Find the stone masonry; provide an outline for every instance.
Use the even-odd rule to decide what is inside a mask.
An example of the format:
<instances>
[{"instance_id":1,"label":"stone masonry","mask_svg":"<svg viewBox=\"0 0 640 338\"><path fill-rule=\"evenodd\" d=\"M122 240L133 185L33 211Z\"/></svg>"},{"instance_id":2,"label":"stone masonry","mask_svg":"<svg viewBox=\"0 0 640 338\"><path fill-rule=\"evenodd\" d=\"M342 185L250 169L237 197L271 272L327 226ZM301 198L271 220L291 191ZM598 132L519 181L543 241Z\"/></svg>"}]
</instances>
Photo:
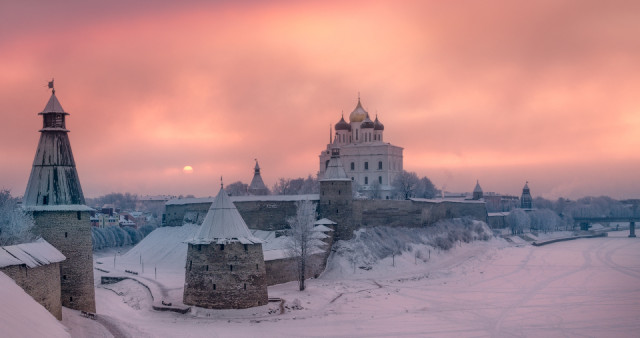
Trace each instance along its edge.
<instances>
[{"instance_id":1,"label":"stone masonry","mask_svg":"<svg viewBox=\"0 0 640 338\"><path fill-rule=\"evenodd\" d=\"M233 242L226 244L188 244L187 260L185 270L185 283L183 299L184 304L215 309L227 309L234 308L239 309L265 305L268 301L266 271L261 244L242 244L238 242Z\"/></svg>"},{"instance_id":2,"label":"stone masonry","mask_svg":"<svg viewBox=\"0 0 640 338\"><path fill-rule=\"evenodd\" d=\"M40 235L63 254L67 259L60 263L61 300L63 306L73 309L91 312L96 312L93 273L93 259L91 235L90 213L86 211L32 211L35 223L34 233Z\"/></svg>"},{"instance_id":3,"label":"stone masonry","mask_svg":"<svg viewBox=\"0 0 640 338\"><path fill-rule=\"evenodd\" d=\"M1 271L14 280L17 285L18 285L37 302L50 312L55 317L60 321L62 318L60 273L60 263L53 263L30 268L23 265L16 265L0 268Z\"/></svg>"}]
</instances>

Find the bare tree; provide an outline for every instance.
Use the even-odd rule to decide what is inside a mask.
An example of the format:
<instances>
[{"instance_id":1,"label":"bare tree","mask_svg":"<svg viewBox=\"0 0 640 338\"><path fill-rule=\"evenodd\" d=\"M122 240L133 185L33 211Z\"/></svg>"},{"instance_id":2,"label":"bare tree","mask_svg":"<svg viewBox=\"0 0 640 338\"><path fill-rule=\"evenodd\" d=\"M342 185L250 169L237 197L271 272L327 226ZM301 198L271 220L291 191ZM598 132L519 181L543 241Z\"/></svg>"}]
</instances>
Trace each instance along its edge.
<instances>
[{"instance_id":1,"label":"bare tree","mask_svg":"<svg viewBox=\"0 0 640 338\"><path fill-rule=\"evenodd\" d=\"M240 181L236 181L238 182L235 182L225 186L225 188L224 188L228 195L233 196L243 196L248 195L248 185Z\"/></svg>"},{"instance_id":2,"label":"bare tree","mask_svg":"<svg viewBox=\"0 0 640 338\"><path fill-rule=\"evenodd\" d=\"M405 199L410 199L408 198L413 197L415 192L419 185L420 181L416 173L414 172L408 172L404 170L398 174L392 183L398 197Z\"/></svg>"},{"instance_id":3,"label":"bare tree","mask_svg":"<svg viewBox=\"0 0 640 338\"><path fill-rule=\"evenodd\" d=\"M295 215L287 220L290 227L288 234L290 238L288 250L289 256L297 260L297 269L299 286L299 290L302 291L305 289L305 275L310 256L314 248L313 243L313 229L316 218L316 205L308 200L296 202L297 211Z\"/></svg>"},{"instance_id":4,"label":"bare tree","mask_svg":"<svg viewBox=\"0 0 640 338\"><path fill-rule=\"evenodd\" d=\"M285 195L290 194L291 180L289 179L283 178L279 178L277 182L274 185L272 189L272 193L275 195Z\"/></svg>"},{"instance_id":5,"label":"bare tree","mask_svg":"<svg viewBox=\"0 0 640 338\"><path fill-rule=\"evenodd\" d=\"M11 197L9 190L2 190L0 193L0 246L12 245L22 243L29 242L35 239L35 237L30 230L33 228L34 222L33 217L18 206L18 198Z\"/></svg>"}]
</instances>

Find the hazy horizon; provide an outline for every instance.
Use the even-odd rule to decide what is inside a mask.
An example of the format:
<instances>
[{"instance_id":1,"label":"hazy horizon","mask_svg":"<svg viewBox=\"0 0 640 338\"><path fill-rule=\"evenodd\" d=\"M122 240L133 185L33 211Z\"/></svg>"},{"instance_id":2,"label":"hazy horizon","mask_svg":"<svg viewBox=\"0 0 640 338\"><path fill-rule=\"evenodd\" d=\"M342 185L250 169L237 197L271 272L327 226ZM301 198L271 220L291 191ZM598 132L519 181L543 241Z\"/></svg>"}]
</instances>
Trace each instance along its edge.
<instances>
[{"instance_id":1,"label":"hazy horizon","mask_svg":"<svg viewBox=\"0 0 640 338\"><path fill-rule=\"evenodd\" d=\"M549 198L607 195L617 199L640 198L640 104L637 98L640 81L640 23L637 19L640 3L629 1L537 1L533 3L496 1L407 1L402 3L353 1L339 2L168 2L115 1L107 4L73 1L65 3L0 3L0 117L5 128L0 135L0 188L11 189L13 195L23 195L38 142L42 110L50 96L46 83L54 76L58 99L68 113L67 126L84 195L91 198L113 192L206 196L215 195L222 175L226 183L251 181L255 157L260 161L264 181L270 188L279 177L294 178L317 174L320 153L329 141L329 127L354 110L359 92L365 108L385 125L385 141L404 148L404 169L429 177L440 190L471 192L478 179L484 191L518 195L527 180L533 196ZM188 165L194 169L190 174L181 169Z\"/></svg>"}]
</instances>

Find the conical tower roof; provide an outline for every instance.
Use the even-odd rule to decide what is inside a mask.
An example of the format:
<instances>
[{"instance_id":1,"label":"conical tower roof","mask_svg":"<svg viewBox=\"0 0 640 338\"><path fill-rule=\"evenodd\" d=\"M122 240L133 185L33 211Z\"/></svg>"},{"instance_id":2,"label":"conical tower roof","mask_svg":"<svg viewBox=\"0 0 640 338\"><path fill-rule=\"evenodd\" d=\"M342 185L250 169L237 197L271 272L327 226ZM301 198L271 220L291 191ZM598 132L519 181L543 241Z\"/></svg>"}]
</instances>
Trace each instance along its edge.
<instances>
[{"instance_id":1,"label":"conical tower roof","mask_svg":"<svg viewBox=\"0 0 640 338\"><path fill-rule=\"evenodd\" d=\"M62 113L67 114L63 109L54 92L52 94L44 109L40 114L49 113Z\"/></svg>"},{"instance_id":2,"label":"conical tower roof","mask_svg":"<svg viewBox=\"0 0 640 338\"><path fill-rule=\"evenodd\" d=\"M257 160L256 158L256 163L254 169L254 175L248 189L248 192L253 195L266 195L270 192L264 183L260 173L260 168Z\"/></svg>"},{"instance_id":3,"label":"conical tower roof","mask_svg":"<svg viewBox=\"0 0 640 338\"><path fill-rule=\"evenodd\" d=\"M222 187L212 204L201 226L194 236L185 242L192 244L212 244L210 243L223 244L233 242L238 242L245 244L262 243L262 240L252 235L243 219L234 205Z\"/></svg>"},{"instance_id":4,"label":"conical tower roof","mask_svg":"<svg viewBox=\"0 0 640 338\"><path fill-rule=\"evenodd\" d=\"M78 176L68 136L68 132L65 128L65 113L60 103L53 92L43 111L39 113L43 118L44 122L32 167L32 169L23 200L23 207L28 210L62 210L87 211L92 209L86 206L84 197Z\"/></svg>"},{"instance_id":5,"label":"conical tower roof","mask_svg":"<svg viewBox=\"0 0 640 338\"><path fill-rule=\"evenodd\" d=\"M479 184L479 181L477 181L477 183L475 187L473 192L476 193L482 193L483 191Z\"/></svg>"},{"instance_id":6,"label":"conical tower roof","mask_svg":"<svg viewBox=\"0 0 640 338\"><path fill-rule=\"evenodd\" d=\"M339 148L334 146L331 150L332 154L326 169L324 177L321 181L332 181L330 180L339 181L343 181L347 180L350 181L345 171L339 156Z\"/></svg>"}]
</instances>

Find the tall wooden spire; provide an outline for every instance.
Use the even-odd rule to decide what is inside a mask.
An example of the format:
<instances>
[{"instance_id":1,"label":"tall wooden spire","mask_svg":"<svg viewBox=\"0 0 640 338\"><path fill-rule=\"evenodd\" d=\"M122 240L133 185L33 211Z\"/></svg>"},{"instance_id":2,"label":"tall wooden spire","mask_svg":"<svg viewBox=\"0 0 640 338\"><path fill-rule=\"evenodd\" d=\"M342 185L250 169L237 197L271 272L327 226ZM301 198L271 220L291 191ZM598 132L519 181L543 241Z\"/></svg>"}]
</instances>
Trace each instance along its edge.
<instances>
[{"instance_id":1,"label":"tall wooden spire","mask_svg":"<svg viewBox=\"0 0 640 338\"><path fill-rule=\"evenodd\" d=\"M38 146L23 201L23 208L33 215L35 225L33 231L59 250L67 259L60 264L61 302L64 307L95 313L95 293L94 288L90 212L94 210L85 205L85 201L78 177L65 123L66 114L52 89L52 94L44 109L40 114L44 118ZM53 82L48 85L53 89Z\"/></svg>"},{"instance_id":2,"label":"tall wooden spire","mask_svg":"<svg viewBox=\"0 0 640 338\"><path fill-rule=\"evenodd\" d=\"M38 114L43 116L43 125L30 176L24 198L23 204L25 208L36 209L43 207L51 210L53 206L60 206L65 205L67 210L83 210L87 209L77 172L66 127L65 119L68 114L63 109L54 92L53 92L43 111Z\"/></svg>"}]
</instances>

